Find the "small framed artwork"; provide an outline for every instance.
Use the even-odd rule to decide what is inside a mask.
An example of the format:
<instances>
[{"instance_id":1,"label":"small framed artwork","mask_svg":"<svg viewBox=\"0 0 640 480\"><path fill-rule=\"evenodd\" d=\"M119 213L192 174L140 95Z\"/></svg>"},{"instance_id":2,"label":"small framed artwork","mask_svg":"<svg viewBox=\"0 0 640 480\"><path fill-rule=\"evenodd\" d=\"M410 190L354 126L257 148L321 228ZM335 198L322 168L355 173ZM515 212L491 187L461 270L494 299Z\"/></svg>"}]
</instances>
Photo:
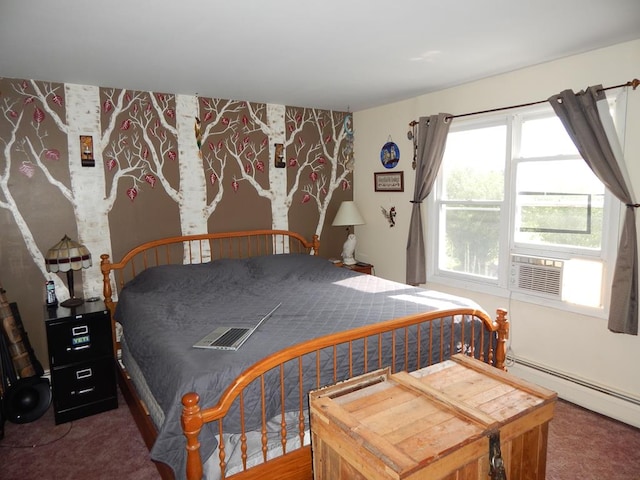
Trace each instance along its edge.
<instances>
[{"instance_id":1,"label":"small framed artwork","mask_svg":"<svg viewBox=\"0 0 640 480\"><path fill-rule=\"evenodd\" d=\"M396 172L374 172L374 188L376 192L404 192L404 180L403 171L398 171Z\"/></svg>"},{"instance_id":2,"label":"small framed artwork","mask_svg":"<svg viewBox=\"0 0 640 480\"><path fill-rule=\"evenodd\" d=\"M398 146L392 141L387 141L389 142L385 143L381 150L380 157L382 165L386 168L389 169L396 167L400 159L400 154Z\"/></svg>"}]
</instances>

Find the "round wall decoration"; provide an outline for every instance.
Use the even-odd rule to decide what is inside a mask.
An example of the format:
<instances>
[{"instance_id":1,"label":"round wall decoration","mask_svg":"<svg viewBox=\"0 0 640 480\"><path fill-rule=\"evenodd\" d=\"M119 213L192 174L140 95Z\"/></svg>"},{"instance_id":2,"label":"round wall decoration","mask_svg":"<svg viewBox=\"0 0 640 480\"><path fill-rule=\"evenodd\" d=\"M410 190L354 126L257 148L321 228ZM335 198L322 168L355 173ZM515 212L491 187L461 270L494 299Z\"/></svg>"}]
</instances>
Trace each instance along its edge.
<instances>
[{"instance_id":1,"label":"round wall decoration","mask_svg":"<svg viewBox=\"0 0 640 480\"><path fill-rule=\"evenodd\" d=\"M394 168L398 163L400 159L400 154L398 146L392 141L388 141L388 142L384 144L381 150L380 157L383 166L388 169Z\"/></svg>"}]
</instances>

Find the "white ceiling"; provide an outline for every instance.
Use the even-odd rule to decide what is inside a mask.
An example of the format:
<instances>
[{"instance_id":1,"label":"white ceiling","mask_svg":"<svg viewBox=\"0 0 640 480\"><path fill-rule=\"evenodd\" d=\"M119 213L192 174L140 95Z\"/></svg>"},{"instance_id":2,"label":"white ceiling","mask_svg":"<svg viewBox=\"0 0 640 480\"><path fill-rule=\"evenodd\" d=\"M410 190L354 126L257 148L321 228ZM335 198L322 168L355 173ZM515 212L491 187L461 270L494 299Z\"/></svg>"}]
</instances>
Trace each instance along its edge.
<instances>
[{"instance_id":1,"label":"white ceiling","mask_svg":"<svg viewBox=\"0 0 640 480\"><path fill-rule=\"evenodd\" d=\"M119 0L101 1L63 0L0 0L0 76L103 86L321 108L356 111L412 97L497 74L634 39L640 38L640 0L315 0Z\"/></svg>"}]
</instances>

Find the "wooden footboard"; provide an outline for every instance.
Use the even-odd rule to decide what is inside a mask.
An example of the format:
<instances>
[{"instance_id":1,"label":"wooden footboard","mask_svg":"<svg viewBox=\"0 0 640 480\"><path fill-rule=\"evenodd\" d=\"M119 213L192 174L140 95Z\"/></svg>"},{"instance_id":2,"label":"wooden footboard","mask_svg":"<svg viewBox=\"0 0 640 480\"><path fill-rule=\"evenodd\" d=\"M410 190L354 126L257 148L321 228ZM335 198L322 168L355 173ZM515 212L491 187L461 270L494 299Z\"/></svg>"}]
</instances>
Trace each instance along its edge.
<instances>
[{"instance_id":1,"label":"wooden footboard","mask_svg":"<svg viewBox=\"0 0 640 480\"><path fill-rule=\"evenodd\" d=\"M227 461L223 434L225 416L234 402L239 402L240 415L243 415L243 392L254 382L264 383L265 375L275 372L280 372L282 397L276 401L284 402L284 371L298 371L297 385L301 392L305 383L302 366L303 358L310 356L320 365L320 355L332 355L334 382L342 379L336 377L338 362L345 362L344 354L340 359L338 353L348 350L349 376L366 373L370 361L365 361L362 371L353 363L354 358L368 357L372 342L381 345L384 335L391 336L394 350L393 359L390 364L384 363L381 353L374 362L377 368L389 366L392 372L406 370L408 366L422 368L434 362L430 349L441 352L436 362L446 360L443 355L446 329L463 324L462 330L456 340L451 336L449 354L462 351L501 369L505 369L506 348L509 326L505 310L498 310L496 321L491 320L484 312L471 309L457 309L427 313L384 322L311 340L273 354L257 363L242 374L228 387L217 405L209 408L200 408L199 397L194 391L183 396L182 427L187 440L187 459L186 478L193 480L201 479L203 475L199 436L204 424L216 422L219 442L217 453L220 478L247 479L267 478L265 472L276 472L279 479L312 479L311 464L311 452L308 445L287 449L288 441L291 437L285 421L281 421L280 438L282 453L275 459L267 460L267 432L263 406L268 399L262 398L263 412L261 432L261 448L262 461L259 465L249 468L246 463L252 452L248 451L244 422L241 418L240 446L242 453L242 472L226 476ZM486 344L483 335L479 335L480 341L476 342L477 332L464 331L464 323L459 320L469 316L481 320L482 327L476 327L477 323L471 323L469 329L483 328L492 333ZM301 400L297 414L299 420L296 433L302 445L305 432L306 407ZM396 349L403 353L403 358L397 361ZM314 388L322 387L319 375ZM426 365L420 363L422 358L428 358Z\"/></svg>"},{"instance_id":2,"label":"wooden footboard","mask_svg":"<svg viewBox=\"0 0 640 480\"><path fill-rule=\"evenodd\" d=\"M389 366L392 372L421 368L446 359L453 354L462 352L480 359L498 368L504 369L509 326L505 310L499 310L495 321L480 310L465 308L424 313L378 323L310 340L270 355L249 368L229 385L217 405L206 408L200 407L198 393L187 393L183 398L182 424L187 446L186 478L202 479L203 468L200 450L200 435L205 425L212 427L218 435L218 447L212 460L220 478L247 479L273 478L273 472L280 479L312 479L311 451L307 440L308 424L306 397L309 390L375 369ZM255 230L174 237L146 243L131 250L120 262L112 263L108 254L101 255L105 304L110 309L115 333L115 308L119 293L127 282L146 269L157 265L204 263L221 258L245 258L278 253L307 253L317 255L320 247L317 236L310 242L294 232L274 230ZM135 389L122 369L121 386L148 447L154 443L156 434L151 421L136 397ZM244 408L250 389L261 392L262 416L258 430L248 431L245 425ZM281 451L274 454L267 441L269 435L265 405L267 401L278 404L280 423L275 434ZM231 450L227 433L237 433L239 440L237 452L241 452L240 471L228 475ZM280 398L265 398L264 382L266 377L280 379ZM285 388L297 391L293 427L291 421L291 406L285 398ZM233 422L241 426L239 432L226 432L225 421L229 426L232 415L233 411ZM256 451L252 451L246 436L250 434L258 437ZM172 478L171 469L163 465L159 470L163 478ZM309 366L315 364L318 378L309 378ZM477 320L472 322L462 321L470 318ZM176 477L183 478L183 473L179 472ZM120 348L116 341L114 349Z\"/></svg>"}]
</instances>

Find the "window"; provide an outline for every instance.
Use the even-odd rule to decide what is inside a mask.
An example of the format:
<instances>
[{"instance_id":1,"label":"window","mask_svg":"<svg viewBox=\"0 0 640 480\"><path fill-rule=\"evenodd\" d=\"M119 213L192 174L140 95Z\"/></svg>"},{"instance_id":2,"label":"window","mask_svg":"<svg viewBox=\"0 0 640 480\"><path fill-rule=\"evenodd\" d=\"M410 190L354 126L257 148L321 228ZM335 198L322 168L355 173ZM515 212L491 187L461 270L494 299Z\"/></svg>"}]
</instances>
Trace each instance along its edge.
<instances>
[{"instance_id":1,"label":"window","mask_svg":"<svg viewBox=\"0 0 640 480\"><path fill-rule=\"evenodd\" d=\"M441 170L430 198L428 226L429 236L428 280L505 295L512 294L520 299L539 302L542 296L547 303L563 308L588 308L597 310L604 316L610 273L615 260L620 202L608 192L583 160L550 106L545 105L516 112L454 121L449 132Z\"/></svg>"}]
</instances>

